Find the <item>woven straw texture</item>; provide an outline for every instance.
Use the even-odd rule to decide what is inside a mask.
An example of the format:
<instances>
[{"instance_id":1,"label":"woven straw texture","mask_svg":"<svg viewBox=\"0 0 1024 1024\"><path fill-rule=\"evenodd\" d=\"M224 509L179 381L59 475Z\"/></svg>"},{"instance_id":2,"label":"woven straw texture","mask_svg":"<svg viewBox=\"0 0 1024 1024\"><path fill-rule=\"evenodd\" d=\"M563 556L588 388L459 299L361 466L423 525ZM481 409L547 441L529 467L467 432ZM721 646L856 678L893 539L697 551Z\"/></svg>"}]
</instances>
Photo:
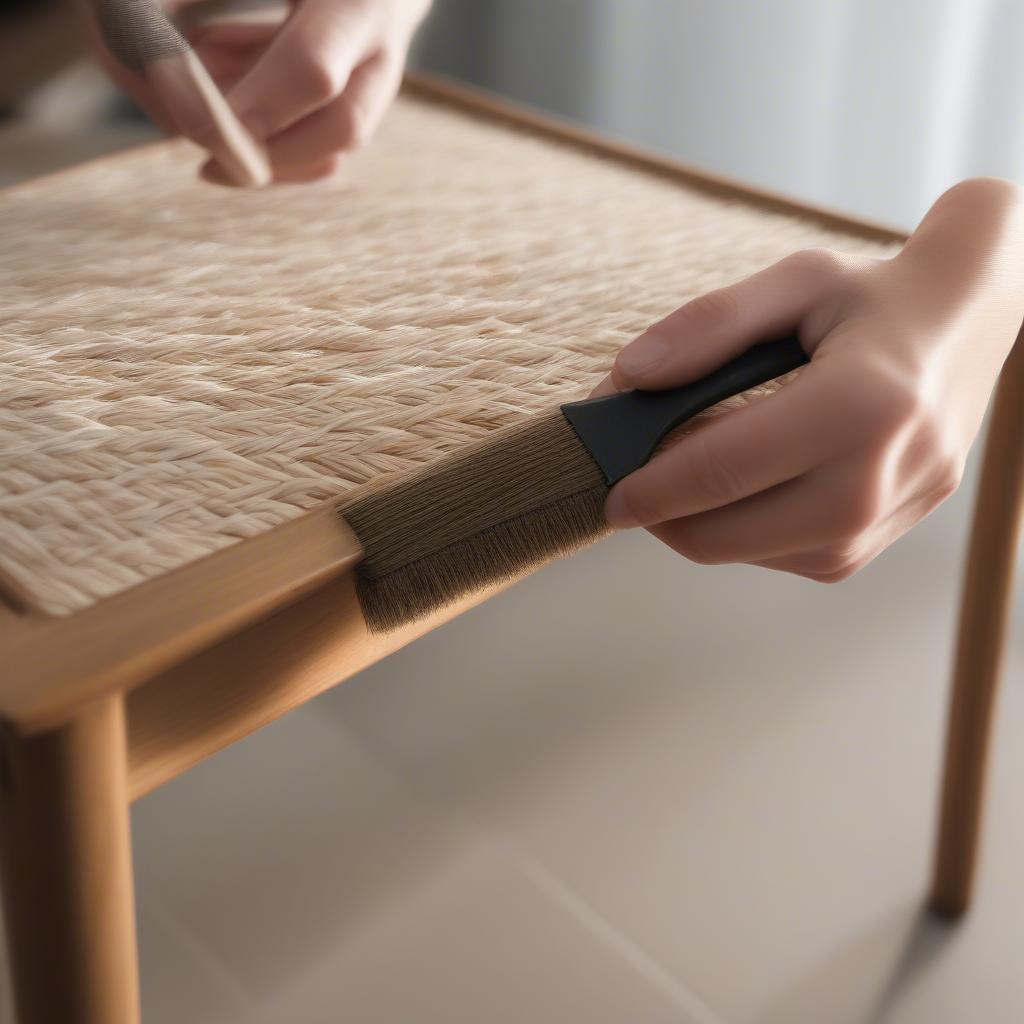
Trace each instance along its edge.
<instances>
[{"instance_id":1,"label":"woven straw texture","mask_svg":"<svg viewBox=\"0 0 1024 1024\"><path fill-rule=\"evenodd\" d=\"M184 143L163 144L19 188L0 197L0 291L4 305L0 335L0 574L9 589L42 612L67 614L302 514L386 474L401 473L567 398L582 396L607 368L615 351L643 327L697 293L744 276L798 248L819 245L883 255L887 248L800 218L704 193L607 158L426 101L401 99L373 146L330 183L247 193L196 182L197 153Z\"/></svg>"}]
</instances>

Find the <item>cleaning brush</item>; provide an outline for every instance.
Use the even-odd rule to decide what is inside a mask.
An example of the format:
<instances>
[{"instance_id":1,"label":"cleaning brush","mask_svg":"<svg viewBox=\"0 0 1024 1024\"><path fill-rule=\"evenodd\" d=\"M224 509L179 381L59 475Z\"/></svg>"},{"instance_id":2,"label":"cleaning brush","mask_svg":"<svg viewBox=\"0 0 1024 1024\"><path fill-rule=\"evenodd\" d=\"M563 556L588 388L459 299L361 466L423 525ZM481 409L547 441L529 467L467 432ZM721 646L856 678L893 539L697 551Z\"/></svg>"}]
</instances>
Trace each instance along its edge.
<instances>
[{"instance_id":1,"label":"cleaning brush","mask_svg":"<svg viewBox=\"0 0 1024 1024\"><path fill-rule=\"evenodd\" d=\"M791 337L757 345L702 379L677 388L660 391L632 391L567 404L496 433L484 440L428 465L412 476L373 488L338 509L360 540L364 555L357 568L357 592L369 629L379 633L417 619L473 590L517 576L532 565L574 551L609 532L602 509L610 487L648 461L666 435L677 426L716 403L796 369L808 360L797 338Z\"/></svg>"}]
</instances>

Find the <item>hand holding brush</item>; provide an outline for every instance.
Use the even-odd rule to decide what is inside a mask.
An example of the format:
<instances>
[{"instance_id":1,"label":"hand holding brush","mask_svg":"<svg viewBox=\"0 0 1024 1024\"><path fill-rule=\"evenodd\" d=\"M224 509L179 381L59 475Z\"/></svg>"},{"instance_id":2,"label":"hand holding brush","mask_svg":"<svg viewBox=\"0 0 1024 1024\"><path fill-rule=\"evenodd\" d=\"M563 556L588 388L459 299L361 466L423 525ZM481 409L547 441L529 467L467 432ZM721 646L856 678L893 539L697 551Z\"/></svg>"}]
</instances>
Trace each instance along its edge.
<instances>
[{"instance_id":1,"label":"hand holding brush","mask_svg":"<svg viewBox=\"0 0 1024 1024\"><path fill-rule=\"evenodd\" d=\"M995 179L974 179L955 186L937 201L899 254L888 260L853 258L823 251L802 252L741 282L681 308L620 352L608 388L664 388L692 378L758 339L782 329L796 329L812 362L792 383L771 396L717 418L664 452L613 490L604 511L613 528L645 527L677 552L700 564L748 563L825 582L842 581L861 569L956 491L1000 369L1013 344L1024 314L1024 207L1018 187Z\"/></svg>"},{"instance_id":2,"label":"hand holding brush","mask_svg":"<svg viewBox=\"0 0 1024 1024\"><path fill-rule=\"evenodd\" d=\"M423 469L417 476L364 493L339 509L365 548L356 586L371 629L390 629L485 585L512 578L541 561L570 552L616 528L645 527L678 552L702 563L746 562L823 581L841 580L860 569L955 490L996 379L1021 325L1024 308L1024 208L1018 188L1006 182L979 178L958 185L938 201L900 253L891 260L858 259L822 251L801 252L747 279L684 305L624 349L595 397L526 421ZM810 363L777 391L709 420L673 443L658 447L673 427L716 402L801 366Z\"/></svg>"},{"instance_id":3,"label":"hand holding brush","mask_svg":"<svg viewBox=\"0 0 1024 1024\"><path fill-rule=\"evenodd\" d=\"M370 629L384 630L419 617L473 589L514 577L535 563L573 551L608 532L604 511L610 488L645 464L671 430L714 404L802 366L807 359L797 337L759 344L702 378L670 390L625 392L571 403L503 431L390 486L381 487L344 504L340 511L363 545L363 558L357 568L359 597Z\"/></svg>"}]
</instances>

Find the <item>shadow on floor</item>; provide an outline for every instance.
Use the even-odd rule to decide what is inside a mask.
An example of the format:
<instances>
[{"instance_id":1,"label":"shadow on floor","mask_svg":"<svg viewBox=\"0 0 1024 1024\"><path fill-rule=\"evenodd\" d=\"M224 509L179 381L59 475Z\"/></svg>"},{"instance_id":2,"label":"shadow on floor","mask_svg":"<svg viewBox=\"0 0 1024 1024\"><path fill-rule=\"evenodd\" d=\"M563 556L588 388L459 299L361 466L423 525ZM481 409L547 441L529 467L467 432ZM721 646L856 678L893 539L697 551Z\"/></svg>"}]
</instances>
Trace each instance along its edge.
<instances>
[{"instance_id":1,"label":"shadow on floor","mask_svg":"<svg viewBox=\"0 0 1024 1024\"><path fill-rule=\"evenodd\" d=\"M757 1024L807 1024L827 1021L831 1024L890 1024L905 1001L951 945L957 935L957 925L934 918L925 908L914 906L888 915L832 951L757 1020Z\"/></svg>"}]
</instances>

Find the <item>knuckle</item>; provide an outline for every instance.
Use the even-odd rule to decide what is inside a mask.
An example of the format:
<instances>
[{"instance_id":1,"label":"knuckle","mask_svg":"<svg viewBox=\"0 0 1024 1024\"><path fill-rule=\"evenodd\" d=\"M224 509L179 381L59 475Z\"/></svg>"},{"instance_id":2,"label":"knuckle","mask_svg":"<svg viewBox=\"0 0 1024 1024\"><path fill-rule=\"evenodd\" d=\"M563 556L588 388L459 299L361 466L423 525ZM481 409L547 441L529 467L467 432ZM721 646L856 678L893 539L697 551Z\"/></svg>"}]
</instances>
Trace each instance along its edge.
<instances>
[{"instance_id":1,"label":"knuckle","mask_svg":"<svg viewBox=\"0 0 1024 1024\"><path fill-rule=\"evenodd\" d=\"M785 259L787 266L800 274L822 282L829 282L840 278L848 268L849 260L841 254L828 248L809 248L795 253Z\"/></svg>"},{"instance_id":2,"label":"knuckle","mask_svg":"<svg viewBox=\"0 0 1024 1024\"><path fill-rule=\"evenodd\" d=\"M825 547L822 557L831 560L827 568L832 569L838 568L850 561L857 558L860 548L867 534L870 523L865 519L855 525L850 525L837 531Z\"/></svg>"},{"instance_id":3,"label":"knuckle","mask_svg":"<svg viewBox=\"0 0 1024 1024\"><path fill-rule=\"evenodd\" d=\"M870 372L861 389L854 389L846 396L850 406L850 415L856 417L867 436L885 444L910 427L919 425L927 412L921 393L898 373L886 367L876 367L874 372Z\"/></svg>"},{"instance_id":4,"label":"knuckle","mask_svg":"<svg viewBox=\"0 0 1024 1024\"><path fill-rule=\"evenodd\" d=\"M908 420L913 426L915 447L923 457L933 464L944 462L950 455L947 448L946 428L937 409L922 398L915 396L907 400L906 407L909 412Z\"/></svg>"},{"instance_id":5,"label":"knuckle","mask_svg":"<svg viewBox=\"0 0 1024 1024\"><path fill-rule=\"evenodd\" d=\"M740 304L734 292L726 287L704 293L685 304L679 313L696 329L704 330L719 324L735 319L740 310Z\"/></svg>"},{"instance_id":6,"label":"knuckle","mask_svg":"<svg viewBox=\"0 0 1024 1024\"><path fill-rule=\"evenodd\" d=\"M822 554L819 562L815 567L815 571L826 581L837 581L848 578L856 571L861 561L861 555L855 543L842 543L825 550Z\"/></svg>"},{"instance_id":7,"label":"knuckle","mask_svg":"<svg viewBox=\"0 0 1024 1024\"><path fill-rule=\"evenodd\" d=\"M907 400L902 416L909 421L910 434L906 454L915 464L925 467L931 495L936 498L936 503L946 499L956 491L962 480L964 469L964 458L951 438L949 429L935 405L919 397Z\"/></svg>"},{"instance_id":8,"label":"knuckle","mask_svg":"<svg viewBox=\"0 0 1024 1024\"><path fill-rule=\"evenodd\" d=\"M937 503L941 503L953 495L958 489L963 479L964 467L963 460L947 450L940 455L936 464L935 477L933 492Z\"/></svg>"},{"instance_id":9,"label":"knuckle","mask_svg":"<svg viewBox=\"0 0 1024 1024\"><path fill-rule=\"evenodd\" d=\"M706 437L697 432L692 439L692 453L690 458L689 475L696 493L707 507L716 508L733 502L743 495L742 480L737 472Z\"/></svg>"},{"instance_id":10,"label":"knuckle","mask_svg":"<svg viewBox=\"0 0 1024 1024\"><path fill-rule=\"evenodd\" d=\"M837 546L823 550L808 564L804 564L795 574L816 582L826 584L835 584L849 579L869 563L871 559L858 549L845 546Z\"/></svg>"},{"instance_id":11,"label":"knuckle","mask_svg":"<svg viewBox=\"0 0 1024 1024\"><path fill-rule=\"evenodd\" d=\"M794 253L784 261L787 267L810 289L831 300L824 308L819 308L814 316L823 317L830 323L834 323L841 309L854 308L870 296L875 278L873 271L883 261L869 257L852 255L825 248L811 248ZM827 333L827 325L821 333Z\"/></svg>"},{"instance_id":12,"label":"knuckle","mask_svg":"<svg viewBox=\"0 0 1024 1024\"><path fill-rule=\"evenodd\" d=\"M340 69L322 55L318 55L312 59L304 62L296 72L296 86L309 101L316 103L325 103L340 93L345 83Z\"/></svg>"},{"instance_id":13,"label":"knuckle","mask_svg":"<svg viewBox=\"0 0 1024 1024\"><path fill-rule=\"evenodd\" d=\"M885 397L889 415L887 419L890 427L899 430L916 423L930 445L933 440L933 410L929 409L921 393L909 384L894 384L888 388Z\"/></svg>"},{"instance_id":14,"label":"knuckle","mask_svg":"<svg viewBox=\"0 0 1024 1024\"><path fill-rule=\"evenodd\" d=\"M832 545L847 549L854 549L863 536L875 523L879 517L880 507L880 498L877 487L862 481L859 486L850 490L837 505L832 515Z\"/></svg>"},{"instance_id":15,"label":"knuckle","mask_svg":"<svg viewBox=\"0 0 1024 1024\"><path fill-rule=\"evenodd\" d=\"M363 147L369 142L372 132L371 118L364 108L354 103L346 103L342 115L342 124L340 134L340 148L344 150L355 150Z\"/></svg>"},{"instance_id":16,"label":"knuckle","mask_svg":"<svg viewBox=\"0 0 1024 1024\"><path fill-rule=\"evenodd\" d=\"M965 465L965 460L950 439L948 427L941 422L933 409L929 416L920 426L922 455L932 467L932 491L938 503L951 496L958 488L962 481Z\"/></svg>"}]
</instances>

